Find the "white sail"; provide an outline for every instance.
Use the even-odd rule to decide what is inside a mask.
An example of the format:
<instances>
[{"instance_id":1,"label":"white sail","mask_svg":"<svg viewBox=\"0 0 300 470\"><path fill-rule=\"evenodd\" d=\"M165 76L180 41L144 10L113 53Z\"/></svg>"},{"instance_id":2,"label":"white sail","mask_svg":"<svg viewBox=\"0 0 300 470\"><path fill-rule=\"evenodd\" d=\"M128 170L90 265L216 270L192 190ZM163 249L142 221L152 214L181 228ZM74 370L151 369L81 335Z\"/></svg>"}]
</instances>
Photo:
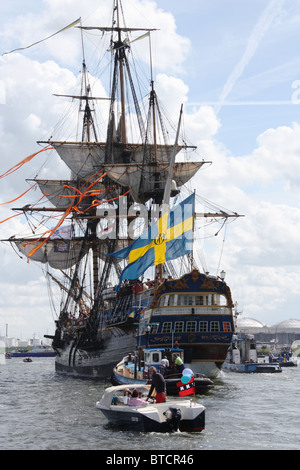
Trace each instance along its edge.
<instances>
[{"instance_id":1,"label":"white sail","mask_svg":"<svg viewBox=\"0 0 300 470\"><path fill-rule=\"evenodd\" d=\"M86 179L94 175L102 169L105 157L105 143L82 143L84 142L76 143L52 142L51 143L58 153L60 157L71 170L74 176Z\"/></svg>"},{"instance_id":2,"label":"white sail","mask_svg":"<svg viewBox=\"0 0 300 470\"><path fill-rule=\"evenodd\" d=\"M66 269L75 265L87 252L89 248L88 243L84 250L81 250L83 241L82 239L65 240L61 239L52 240L48 240L28 259L42 263L48 263L53 269ZM20 252L27 257L30 251L32 250L42 242L40 241L33 241L29 240L13 240L13 241Z\"/></svg>"},{"instance_id":3,"label":"white sail","mask_svg":"<svg viewBox=\"0 0 300 470\"><path fill-rule=\"evenodd\" d=\"M51 143L58 153L61 158L72 171L75 174L83 178L91 175L102 169L103 165L105 161L106 143L100 142L54 142L46 142ZM147 144L147 154L151 159L161 163L168 163L173 149L173 145L157 145L154 151L154 145ZM128 143L126 146L126 155L129 154L131 162L140 163L144 162L145 146L137 143ZM112 147L112 152L110 159L112 163L122 163L124 160L124 147L119 144L115 143ZM182 146L178 146L178 153L182 148Z\"/></svg>"},{"instance_id":4,"label":"white sail","mask_svg":"<svg viewBox=\"0 0 300 470\"><path fill-rule=\"evenodd\" d=\"M149 194L159 191L164 191L165 185L168 177L169 167L169 163L160 163L156 165L138 165L132 163L128 164L105 165L105 169L108 175L112 180L125 187L129 187L133 198L138 202L143 203L149 198ZM186 183L192 177L193 177L205 162L191 162L187 163L181 162L174 164L173 180L176 184L176 187L179 187Z\"/></svg>"},{"instance_id":5,"label":"white sail","mask_svg":"<svg viewBox=\"0 0 300 470\"><path fill-rule=\"evenodd\" d=\"M38 184L40 190L54 206L58 209L67 209L72 202L76 203L78 199L73 197L81 194L75 189L77 189L83 194L91 182L84 185L76 183L75 181L67 180L35 180ZM80 209L82 210L86 209L90 206L91 202L89 198L89 193L90 192L86 191L85 195L80 202ZM102 193L106 188L99 182L93 185L90 189L92 191L99 191L99 199Z\"/></svg>"}]
</instances>

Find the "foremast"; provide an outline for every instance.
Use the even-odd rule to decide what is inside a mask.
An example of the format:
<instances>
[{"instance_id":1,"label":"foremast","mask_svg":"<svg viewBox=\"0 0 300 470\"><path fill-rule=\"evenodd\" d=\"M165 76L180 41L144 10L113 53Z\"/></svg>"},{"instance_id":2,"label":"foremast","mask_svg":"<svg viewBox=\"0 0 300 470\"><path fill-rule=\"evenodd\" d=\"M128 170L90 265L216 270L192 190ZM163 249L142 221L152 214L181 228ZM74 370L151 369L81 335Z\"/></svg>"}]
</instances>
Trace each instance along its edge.
<instances>
[{"instance_id":1,"label":"foremast","mask_svg":"<svg viewBox=\"0 0 300 470\"><path fill-rule=\"evenodd\" d=\"M97 228L98 220L96 220L96 207L89 207L86 227L81 248L75 268L71 273L72 275L69 277L70 285L67 291L67 298L61 310L59 318L57 322L58 331L61 335L62 329L67 325L70 320L70 301L72 300L78 304L80 315L83 315L85 319L84 331L91 337L96 338L95 324L92 320L91 311L86 305L83 299L83 280L79 280L80 261L91 249L92 257L92 267L93 295L94 297L97 290L99 282L99 242L97 238ZM97 99L106 99L104 98L98 98L91 96L91 87L89 82L84 49L83 36L81 31L82 51L82 70L81 93L79 96L73 95L59 95L72 98L80 101L79 112L83 113L82 125L81 142L89 144L98 140L96 128L93 116L94 109L91 108L91 103ZM51 277L58 283L54 276Z\"/></svg>"}]
</instances>

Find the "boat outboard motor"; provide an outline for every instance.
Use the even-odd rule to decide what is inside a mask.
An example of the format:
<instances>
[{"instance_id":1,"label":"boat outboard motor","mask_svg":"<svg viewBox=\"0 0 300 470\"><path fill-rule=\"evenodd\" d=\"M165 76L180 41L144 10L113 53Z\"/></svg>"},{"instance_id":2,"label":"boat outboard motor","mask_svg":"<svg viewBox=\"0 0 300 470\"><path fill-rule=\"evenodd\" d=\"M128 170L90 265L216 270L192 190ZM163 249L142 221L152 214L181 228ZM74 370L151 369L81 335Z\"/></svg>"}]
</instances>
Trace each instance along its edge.
<instances>
[{"instance_id":1,"label":"boat outboard motor","mask_svg":"<svg viewBox=\"0 0 300 470\"><path fill-rule=\"evenodd\" d=\"M163 414L165 415L168 426L170 432L174 432L178 431L181 418L181 410L178 408L169 407Z\"/></svg>"}]
</instances>

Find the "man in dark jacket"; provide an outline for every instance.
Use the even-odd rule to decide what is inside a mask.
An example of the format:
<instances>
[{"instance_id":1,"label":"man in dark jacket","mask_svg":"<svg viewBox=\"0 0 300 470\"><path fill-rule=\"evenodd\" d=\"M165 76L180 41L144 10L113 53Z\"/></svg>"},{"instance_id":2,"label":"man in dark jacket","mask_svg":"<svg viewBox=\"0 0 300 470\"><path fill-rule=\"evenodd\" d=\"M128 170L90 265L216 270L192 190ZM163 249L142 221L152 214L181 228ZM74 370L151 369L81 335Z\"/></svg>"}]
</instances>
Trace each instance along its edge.
<instances>
[{"instance_id":1,"label":"man in dark jacket","mask_svg":"<svg viewBox=\"0 0 300 470\"><path fill-rule=\"evenodd\" d=\"M149 369L149 374L152 379L151 387L148 394L147 400L150 398L154 389L156 390L156 403L161 403L165 402L166 398L166 385L164 377L159 373L157 372L156 368L151 366Z\"/></svg>"}]
</instances>

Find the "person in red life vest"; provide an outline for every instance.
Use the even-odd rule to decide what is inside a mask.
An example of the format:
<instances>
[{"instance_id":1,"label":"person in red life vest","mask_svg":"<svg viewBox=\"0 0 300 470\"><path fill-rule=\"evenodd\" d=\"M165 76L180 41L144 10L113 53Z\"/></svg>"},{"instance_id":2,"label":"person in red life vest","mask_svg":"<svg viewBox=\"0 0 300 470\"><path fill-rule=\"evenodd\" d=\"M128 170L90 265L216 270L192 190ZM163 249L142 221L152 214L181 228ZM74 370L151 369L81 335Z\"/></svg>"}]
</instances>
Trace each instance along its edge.
<instances>
[{"instance_id":1,"label":"person in red life vest","mask_svg":"<svg viewBox=\"0 0 300 470\"><path fill-rule=\"evenodd\" d=\"M156 403L162 403L166 401L166 385L164 377L159 373L157 372L156 368L151 366L149 369L149 374L152 379L151 386L148 395L147 400L150 398L154 389L156 390Z\"/></svg>"}]
</instances>

